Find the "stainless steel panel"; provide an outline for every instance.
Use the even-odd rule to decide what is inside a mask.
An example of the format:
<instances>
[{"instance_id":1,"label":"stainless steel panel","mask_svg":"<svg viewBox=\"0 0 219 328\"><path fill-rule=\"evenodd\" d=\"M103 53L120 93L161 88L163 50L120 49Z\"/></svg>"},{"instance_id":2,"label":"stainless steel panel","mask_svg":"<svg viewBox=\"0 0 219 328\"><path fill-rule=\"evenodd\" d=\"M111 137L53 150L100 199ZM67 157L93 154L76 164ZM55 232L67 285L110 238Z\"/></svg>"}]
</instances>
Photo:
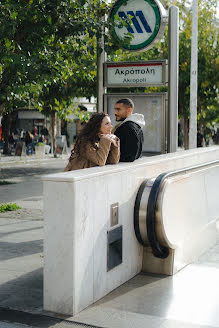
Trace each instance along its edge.
<instances>
[{"instance_id":1,"label":"stainless steel panel","mask_svg":"<svg viewBox=\"0 0 219 328\"><path fill-rule=\"evenodd\" d=\"M111 205L111 216L110 221L111 227L112 227L118 224L118 211L119 203L115 203Z\"/></svg>"}]
</instances>

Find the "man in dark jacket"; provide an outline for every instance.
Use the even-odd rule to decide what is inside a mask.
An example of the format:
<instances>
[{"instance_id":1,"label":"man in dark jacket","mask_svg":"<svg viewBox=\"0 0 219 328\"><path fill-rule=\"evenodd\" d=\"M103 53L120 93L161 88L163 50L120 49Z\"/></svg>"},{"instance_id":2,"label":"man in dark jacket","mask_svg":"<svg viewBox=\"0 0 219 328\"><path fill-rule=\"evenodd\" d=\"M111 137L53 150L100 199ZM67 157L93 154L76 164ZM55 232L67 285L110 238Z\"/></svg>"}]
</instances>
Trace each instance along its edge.
<instances>
[{"instance_id":1,"label":"man in dark jacket","mask_svg":"<svg viewBox=\"0 0 219 328\"><path fill-rule=\"evenodd\" d=\"M145 124L144 117L142 114L132 114L134 108L134 104L132 100L128 98L125 98L118 101L115 105L115 113L116 121L121 123L117 124L113 130L113 132L120 140L120 162L132 162L136 159L140 157L142 152L142 145L144 140L143 136L143 132L142 130Z\"/></svg>"}]
</instances>

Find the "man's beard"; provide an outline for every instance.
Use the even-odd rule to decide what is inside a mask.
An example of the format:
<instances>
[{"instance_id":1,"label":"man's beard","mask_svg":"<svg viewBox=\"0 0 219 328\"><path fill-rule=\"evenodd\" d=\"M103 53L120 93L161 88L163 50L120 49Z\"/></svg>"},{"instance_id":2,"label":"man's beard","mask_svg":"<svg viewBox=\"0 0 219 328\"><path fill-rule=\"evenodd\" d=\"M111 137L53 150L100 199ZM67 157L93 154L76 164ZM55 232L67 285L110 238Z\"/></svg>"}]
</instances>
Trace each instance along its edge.
<instances>
[{"instance_id":1,"label":"man's beard","mask_svg":"<svg viewBox=\"0 0 219 328\"><path fill-rule=\"evenodd\" d=\"M118 119L116 118L117 123L118 122L123 121L127 118L122 118Z\"/></svg>"}]
</instances>

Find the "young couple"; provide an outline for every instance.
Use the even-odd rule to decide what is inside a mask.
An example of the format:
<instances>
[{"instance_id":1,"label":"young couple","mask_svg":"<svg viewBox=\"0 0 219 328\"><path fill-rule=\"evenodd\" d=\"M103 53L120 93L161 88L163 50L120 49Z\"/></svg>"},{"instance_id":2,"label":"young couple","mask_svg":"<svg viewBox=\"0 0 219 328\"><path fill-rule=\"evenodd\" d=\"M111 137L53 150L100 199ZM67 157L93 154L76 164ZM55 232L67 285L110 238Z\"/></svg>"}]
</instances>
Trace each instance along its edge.
<instances>
[{"instance_id":1,"label":"young couple","mask_svg":"<svg viewBox=\"0 0 219 328\"><path fill-rule=\"evenodd\" d=\"M141 114L132 114L134 107L132 100L126 98L118 101L115 105L115 118L118 123L113 130L109 115L102 113L93 114L88 123L84 127L77 138L68 163L64 172L97 166L102 166L106 164L116 164L119 162L131 162L140 157L142 151L143 137L143 133L142 129L145 125L144 116Z\"/></svg>"}]
</instances>

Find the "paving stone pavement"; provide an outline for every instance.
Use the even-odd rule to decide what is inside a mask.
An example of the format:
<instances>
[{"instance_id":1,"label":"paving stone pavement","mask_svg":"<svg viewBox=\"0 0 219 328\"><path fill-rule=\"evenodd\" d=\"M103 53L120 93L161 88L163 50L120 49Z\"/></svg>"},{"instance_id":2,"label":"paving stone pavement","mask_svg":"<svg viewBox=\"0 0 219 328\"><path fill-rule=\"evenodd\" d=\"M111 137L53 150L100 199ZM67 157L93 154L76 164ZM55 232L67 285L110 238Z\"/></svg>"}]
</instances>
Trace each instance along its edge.
<instances>
[{"instance_id":1,"label":"paving stone pavement","mask_svg":"<svg viewBox=\"0 0 219 328\"><path fill-rule=\"evenodd\" d=\"M219 237L217 245L201 256L199 260L185 268L172 277L167 277L155 275L138 275L74 317L70 317L63 319L52 317L43 311L43 203L41 189L37 189L35 195L23 193L20 198L12 198L22 209L14 212L0 213L0 328L49 328L90 327L125 328L211 328L219 327L219 316L218 312L219 296ZM2 186L5 192L11 192L12 188L19 189L24 183L26 188L38 180L43 172L51 173L49 165L43 168L32 163L30 168L29 164L18 166L16 170L10 167L2 167L4 179L16 182L16 185Z\"/></svg>"},{"instance_id":2,"label":"paving stone pavement","mask_svg":"<svg viewBox=\"0 0 219 328\"><path fill-rule=\"evenodd\" d=\"M16 204L21 207L19 210L15 211L11 211L3 213L0 213L0 218L15 219L17 219L24 220L22 219L31 220L43 221L43 201L42 197L30 197L25 199L16 201Z\"/></svg>"}]
</instances>

